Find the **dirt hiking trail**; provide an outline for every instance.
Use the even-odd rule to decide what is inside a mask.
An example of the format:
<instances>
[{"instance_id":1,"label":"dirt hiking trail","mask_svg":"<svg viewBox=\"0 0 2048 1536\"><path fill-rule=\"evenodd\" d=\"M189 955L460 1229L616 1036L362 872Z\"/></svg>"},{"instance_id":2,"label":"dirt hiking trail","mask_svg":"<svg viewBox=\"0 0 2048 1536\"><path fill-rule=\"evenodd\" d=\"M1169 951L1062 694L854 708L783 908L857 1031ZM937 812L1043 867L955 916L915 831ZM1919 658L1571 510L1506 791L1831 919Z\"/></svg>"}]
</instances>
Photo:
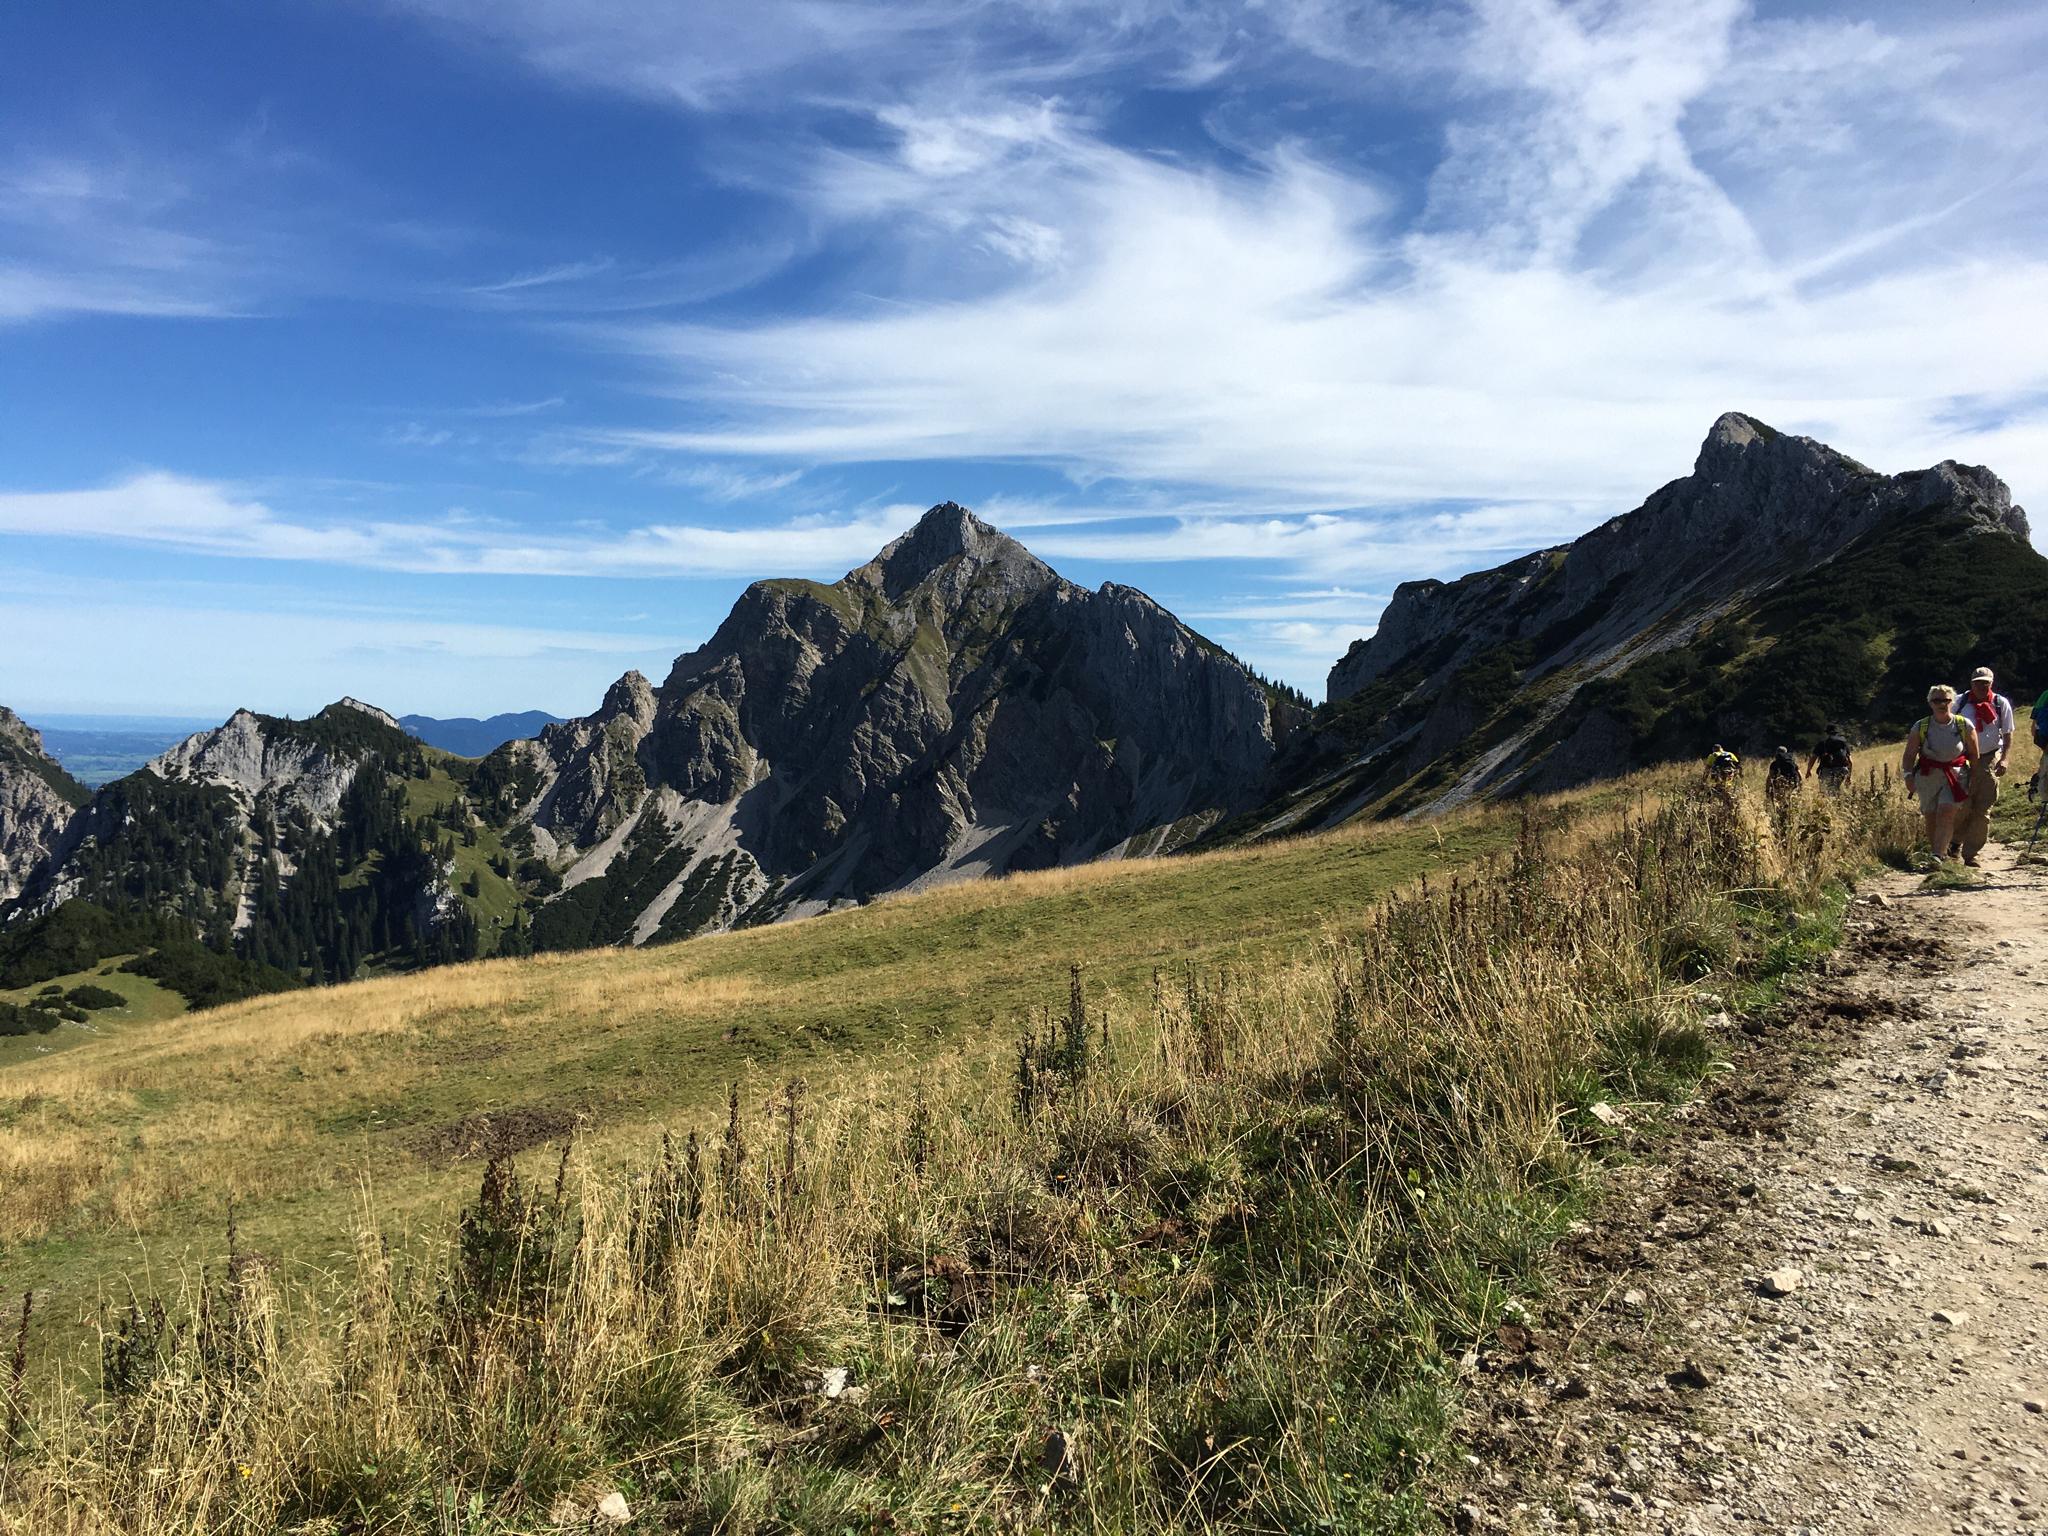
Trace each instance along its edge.
<instances>
[{"instance_id":1,"label":"dirt hiking trail","mask_svg":"<svg viewBox=\"0 0 2048 1536\"><path fill-rule=\"evenodd\" d=\"M1617 1174L1614 1190L1568 1247L1557 1300L1471 1358L1476 1455L1451 1521L1457 1530L1856 1533L2048 1531L2048 901L2048 868L2018 865L2014 849L1992 845L1978 889L1934 893L1906 874L1867 883L1850 912L1848 943L1800 986L1783 1018L1729 1032L1735 1068L1685 1111L1676 1136Z\"/></svg>"}]
</instances>

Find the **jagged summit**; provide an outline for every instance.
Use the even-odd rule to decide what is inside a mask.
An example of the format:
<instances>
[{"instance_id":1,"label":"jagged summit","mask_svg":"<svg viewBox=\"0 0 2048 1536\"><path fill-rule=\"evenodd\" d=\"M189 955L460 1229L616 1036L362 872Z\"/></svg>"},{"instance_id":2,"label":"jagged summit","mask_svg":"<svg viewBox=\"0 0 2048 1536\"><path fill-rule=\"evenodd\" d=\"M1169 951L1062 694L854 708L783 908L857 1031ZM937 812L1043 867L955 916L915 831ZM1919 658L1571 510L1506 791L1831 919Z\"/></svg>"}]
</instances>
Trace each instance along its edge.
<instances>
[{"instance_id":1,"label":"jagged summit","mask_svg":"<svg viewBox=\"0 0 2048 1536\"><path fill-rule=\"evenodd\" d=\"M639 670L633 669L626 672L608 688L598 712L601 717L624 715L651 717L655 694L653 686Z\"/></svg>"},{"instance_id":2,"label":"jagged summit","mask_svg":"<svg viewBox=\"0 0 2048 1536\"><path fill-rule=\"evenodd\" d=\"M846 582L868 584L896 602L958 561L976 573L993 571L1005 579L1004 585L1018 591L1057 582L1056 574L1020 543L950 500L931 508L911 529L888 544L872 560L848 573Z\"/></svg>"},{"instance_id":3,"label":"jagged summit","mask_svg":"<svg viewBox=\"0 0 2048 1536\"><path fill-rule=\"evenodd\" d=\"M1283 726L1259 680L1132 588L1081 589L958 503L945 502L835 584L776 578L751 583L706 643L678 659L658 690L633 674L613 687L599 712L504 747L484 768L491 781L521 788L518 815L567 888L535 915L536 945L633 942L805 913L923 884L1182 845L1259 795Z\"/></svg>"}]
</instances>

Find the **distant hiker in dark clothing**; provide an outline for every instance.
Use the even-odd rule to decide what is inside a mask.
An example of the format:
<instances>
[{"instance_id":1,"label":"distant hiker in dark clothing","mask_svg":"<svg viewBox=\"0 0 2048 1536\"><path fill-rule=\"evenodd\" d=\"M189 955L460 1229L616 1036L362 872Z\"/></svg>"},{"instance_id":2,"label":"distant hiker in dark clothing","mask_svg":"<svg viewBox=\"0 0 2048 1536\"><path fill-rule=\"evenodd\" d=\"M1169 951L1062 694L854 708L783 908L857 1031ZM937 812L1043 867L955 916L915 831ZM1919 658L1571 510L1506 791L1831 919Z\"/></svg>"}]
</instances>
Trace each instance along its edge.
<instances>
[{"instance_id":1,"label":"distant hiker in dark clothing","mask_svg":"<svg viewBox=\"0 0 2048 1536\"><path fill-rule=\"evenodd\" d=\"M2032 717L2032 733L2035 746L2048 752L2048 689L2037 698ZM2029 787L2030 797L2043 789L2043 772L2048 769L2048 756L2044 756Z\"/></svg>"},{"instance_id":2,"label":"distant hiker in dark clothing","mask_svg":"<svg viewBox=\"0 0 2048 1536\"><path fill-rule=\"evenodd\" d=\"M1928 692L1931 714L1916 722L1907 738L1900 769L1910 792L1917 794L1925 823L1929 849L1938 862L1946 857L1959 811L1969 803L1968 777L1979 756L1975 730L1969 721L1954 712L1955 690L1939 683Z\"/></svg>"},{"instance_id":3,"label":"distant hiker in dark clothing","mask_svg":"<svg viewBox=\"0 0 2048 1536\"><path fill-rule=\"evenodd\" d=\"M1829 726L1828 734L1822 738L1811 756L1806 770L1809 777L1817 777L1824 791L1832 795L1839 795L1846 786L1853 767L1853 751L1843 728L1838 724Z\"/></svg>"},{"instance_id":4,"label":"distant hiker in dark clothing","mask_svg":"<svg viewBox=\"0 0 2048 1536\"><path fill-rule=\"evenodd\" d=\"M1989 820L1999 792L1999 779L2004 773L2014 730L2014 714L2010 700L1994 691L1994 674L1989 667L1979 667L1973 675L1968 694L1959 702L1958 713L1974 728L1978 745L1978 760L1970 773L1968 802L1958 814L1953 852L1960 851L1964 865L1977 866L1979 854L1989 837Z\"/></svg>"},{"instance_id":5,"label":"distant hiker in dark clothing","mask_svg":"<svg viewBox=\"0 0 2048 1536\"><path fill-rule=\"evenodd\" d=\"M1767 797L1775 801L1784 800L1797 792L1801 782L1801 773L1796 758L1788 746L1780 745L1776 749L1767 769L1765 786Z\"/></svg>"}]
</instances>

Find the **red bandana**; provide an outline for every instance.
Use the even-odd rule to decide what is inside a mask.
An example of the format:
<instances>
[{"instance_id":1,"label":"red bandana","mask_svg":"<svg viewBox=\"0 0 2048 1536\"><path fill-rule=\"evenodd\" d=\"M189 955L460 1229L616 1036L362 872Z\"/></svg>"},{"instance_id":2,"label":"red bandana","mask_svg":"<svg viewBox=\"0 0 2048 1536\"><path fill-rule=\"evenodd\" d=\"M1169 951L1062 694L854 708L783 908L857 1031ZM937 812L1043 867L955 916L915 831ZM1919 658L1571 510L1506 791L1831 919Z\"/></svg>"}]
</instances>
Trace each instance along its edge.
<instances>
[{"instance_id":1,"label":"red bandana","mask_svg":"<svg viewBox=\"0 0 2048 1536\"><path fill-rule=\"evenodd\" d=\"M1968 697L1967 702L1975 718L1974 722L1979 728L1993 724L1998 720L1997 697L1995 692L1986 700L1977 700L1973 694Z\"/></svg>"}]
</instances>

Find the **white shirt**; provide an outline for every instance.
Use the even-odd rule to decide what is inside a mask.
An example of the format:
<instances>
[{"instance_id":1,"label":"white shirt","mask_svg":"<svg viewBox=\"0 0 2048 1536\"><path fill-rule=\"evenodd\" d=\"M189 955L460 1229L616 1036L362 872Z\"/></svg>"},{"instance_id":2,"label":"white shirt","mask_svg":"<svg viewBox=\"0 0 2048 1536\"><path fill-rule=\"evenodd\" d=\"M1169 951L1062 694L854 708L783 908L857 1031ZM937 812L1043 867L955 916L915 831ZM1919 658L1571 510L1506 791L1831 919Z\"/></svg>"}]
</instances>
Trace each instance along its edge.
<instances>
[{"instance_id":1,"label":"white shirt","mask_svg":"<svg viewBox=\"0 0 2048 1536\"><path fill-rule=\"evenodd\" d=\"M1995 711L1995 719L1988 723L1980 723L1976 712L1974 696L1966 690L1958 699L1954 709L1956 715L1966 720L1976 729L1980 754L1989 759L2011 735L2014 728L2013 707L2008 699L1994 690L1989 700Z\"/></svg>"}]
</instances>

